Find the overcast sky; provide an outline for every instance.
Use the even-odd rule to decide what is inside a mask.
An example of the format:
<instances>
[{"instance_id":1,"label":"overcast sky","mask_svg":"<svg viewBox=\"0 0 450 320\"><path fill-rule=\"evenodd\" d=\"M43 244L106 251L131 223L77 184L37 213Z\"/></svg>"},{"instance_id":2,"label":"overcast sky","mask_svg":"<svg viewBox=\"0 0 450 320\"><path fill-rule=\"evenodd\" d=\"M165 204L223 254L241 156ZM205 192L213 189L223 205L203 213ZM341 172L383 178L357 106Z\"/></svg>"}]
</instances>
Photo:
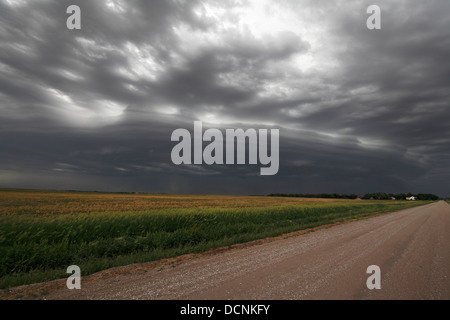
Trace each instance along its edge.
<instances>
[{"instance_id":1,"label":"overcast sky","mask_svg":"<svg viewBox=\"0 0 450 320\"><path fill-rule=\"evenodd\" d=\"M450 1L287 0L283 1L257 0L176 0L144 1L98 0L94 1L28 0L1 0L0 10L0 187L186 193L264 194L276 192L305 193L429 192L444 196L450 195ZM178 128L192 129L195 120L203 121L204 128L280 129L280 168L276 176L259 176L260 165L174 165L171 161L171 133ZM66 9L71 3L81 7L81 30L68 30ZM381 30L369 30L366 25L368 5L381 7Z\"/></svg>"}]
</instances>

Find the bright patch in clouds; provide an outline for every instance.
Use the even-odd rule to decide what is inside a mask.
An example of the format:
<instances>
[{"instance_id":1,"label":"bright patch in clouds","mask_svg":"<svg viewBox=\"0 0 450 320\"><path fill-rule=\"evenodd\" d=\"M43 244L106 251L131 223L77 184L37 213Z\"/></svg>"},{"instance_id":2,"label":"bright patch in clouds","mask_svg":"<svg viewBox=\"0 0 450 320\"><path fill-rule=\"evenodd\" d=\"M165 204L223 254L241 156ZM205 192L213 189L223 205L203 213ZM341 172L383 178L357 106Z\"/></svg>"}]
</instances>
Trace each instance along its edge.
<instances>
[{"instance_id":1,"label":"bright patch in clouds","mask_svg":"<svg viewBox=\"0 0 450 320\"><path fill-rule=\"evenodd\" d=\"M128 59L129 64L126 68L125 74L127 73L135 75L134 79L137 80L141 79L155 81L163 73L165 68L154 58L155 51L151 45L144 45L138 46L130 42L127 42L124 47L125 47L124 54Z\"/></svg>"},{"instance_id":2,"label":"bright patch in clouds","mask_svg":"<svg viewBox=\"0 0 450 320\"><path fill-rule=\"evenodd\" d=\"M55 113L61 115L61 120L69 124L77 126L95 126L107 124L117 121L122 114L126 107L116 102L104 99L92 100L88 102L75 102L72 97L54 88L46 88L43 90L47 91L51 104L49 104L55 108Z\"/></svg>"},{"instance_id":3,"label":"bright patch in clouds","mask_svg":"<svg viewBox=\"0 0 450 320\"><path fill-rule=\"evenodd\" d=\"M120 0L106 0L106 6L113 11L117 13L122 13L126 12L126 6L124 1Z\"/></svg>"},{"instance_id":4,"label":"bright patch in clouds","mask_svg":"<svg viewBox=\"0 0 450 320\"><path fill-rule=\"evenodd\" d=\"M155 108L158 113L168 115L174 115L179 114L179 110L177 107L169 105L164 105L166 106L160 106Z\"/></svg>"},{"instance_id":5,"label":"bright patch in clouds","mask_svg":"<svg viewBox=\"0 0 450 320\"><path fill-rule=\"evenodd\" d=\"M27 1L25 0L6 0L6 3L11 6L19 6L26 5Z\"/></svg>"}]
</instances>

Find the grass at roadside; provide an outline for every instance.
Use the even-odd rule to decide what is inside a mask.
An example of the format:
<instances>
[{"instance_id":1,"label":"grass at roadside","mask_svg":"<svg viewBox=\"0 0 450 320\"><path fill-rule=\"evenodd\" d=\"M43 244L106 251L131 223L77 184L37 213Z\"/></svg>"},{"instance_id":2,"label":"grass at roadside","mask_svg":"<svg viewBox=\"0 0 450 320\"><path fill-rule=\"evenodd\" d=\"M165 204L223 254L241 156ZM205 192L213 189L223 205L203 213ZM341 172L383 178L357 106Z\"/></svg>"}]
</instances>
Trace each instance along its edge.
<instances>
[{"instance_id":1,"label":"grass at roadside","mask_svg":"<svg viewBox=\"0 0 450 320\"><path fill-rule=\"evenodd\" d=\"M333 201L285 199L270 199L266 197L129 195L78 193L38 193L17 191L13 194L1 190L0 197L0 289L19 285L67 277L66 268L73 264L80 266L83 276L111 267L172 257L187 253L201 252L210 249L278 235L299 230L379 213L390 212L413 206L421 205L427 202L385 201L357 201L353 200Z\"/></svg>"}]
</instances>

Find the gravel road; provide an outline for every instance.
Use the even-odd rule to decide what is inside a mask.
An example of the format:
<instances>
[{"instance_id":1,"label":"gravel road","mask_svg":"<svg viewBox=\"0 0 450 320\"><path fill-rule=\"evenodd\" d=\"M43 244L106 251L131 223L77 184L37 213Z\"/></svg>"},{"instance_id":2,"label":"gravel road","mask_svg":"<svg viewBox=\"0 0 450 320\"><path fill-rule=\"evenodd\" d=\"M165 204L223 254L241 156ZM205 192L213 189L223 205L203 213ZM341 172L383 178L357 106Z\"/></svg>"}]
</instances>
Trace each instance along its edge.
<instances>
[{"instance_id":1,"label":"gravel road","mask_svg":"<svg viewBox=\"0 0 450 320\"><path fill-rule=\"evenodd\" d=\"M248 245L213 253L188 256L163 262L136 265L108 270L82 279L81 290L70 290L65 287L65 281L54 282L54 288L48 287L45 295L33 297L40 299L210 299L274 299L278 300L295 299L450 299L450 207L444 200L423 206L336 225L252 245ZM370 264L379 266L381 273L381 289L368 289L366 283L368 277L367 268ZM17 289L24 294L24 288Z\"/></svg>"}]
</instances>

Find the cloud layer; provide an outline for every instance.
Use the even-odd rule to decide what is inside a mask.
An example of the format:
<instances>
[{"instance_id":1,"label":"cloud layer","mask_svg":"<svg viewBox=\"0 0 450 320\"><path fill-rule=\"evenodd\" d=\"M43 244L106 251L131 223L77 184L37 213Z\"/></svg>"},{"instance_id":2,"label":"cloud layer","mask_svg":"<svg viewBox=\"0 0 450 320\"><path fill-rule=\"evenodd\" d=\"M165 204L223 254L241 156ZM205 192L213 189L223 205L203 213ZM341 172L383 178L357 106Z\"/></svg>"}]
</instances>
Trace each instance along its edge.
<instances>
[{"instance_id":1,"label":"cloud layer","mask_svg":"<svg viewBox=\"0 0 450 320\"><path fill-rule=\"evenodd\" d=\"M0 3L0 185L4 187L25 187L123 191L262 194L273 192L304 193L331 192L343 193L388 192L429 192L448 196L450 152L450 73L449 2L445 0L423 1L380 1L382 30L368 30L366 25L368 1L286 1L236 0L182 1L104 0L100 1L8 0ZM276 176L259 177L259 166L174 166L170 160L172 130L179 128L193 130L194 120L202 120L206 128L280 128L280 170ZM81 7L81 30L68 30L66 8L73 3Z\"/></svg>"}]
</instances>

